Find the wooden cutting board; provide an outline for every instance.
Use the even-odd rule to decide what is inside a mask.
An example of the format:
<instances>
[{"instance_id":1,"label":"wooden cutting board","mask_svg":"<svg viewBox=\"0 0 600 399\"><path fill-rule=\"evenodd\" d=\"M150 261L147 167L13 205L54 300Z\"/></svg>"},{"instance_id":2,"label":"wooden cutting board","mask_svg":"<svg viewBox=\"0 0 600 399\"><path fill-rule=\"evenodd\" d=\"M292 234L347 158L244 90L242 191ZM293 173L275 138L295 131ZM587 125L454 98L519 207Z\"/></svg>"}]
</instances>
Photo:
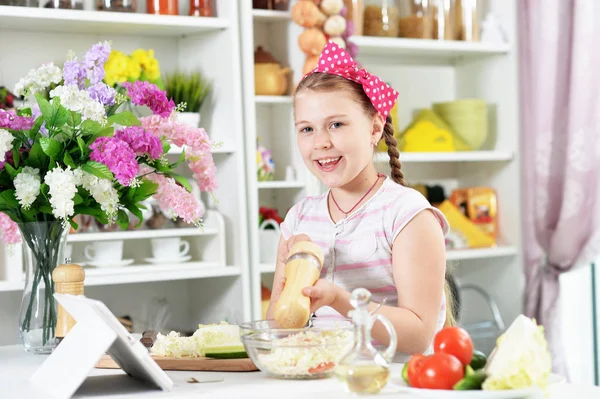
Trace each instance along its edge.
<instances>
[{"instance_id":1,"label":"wooden cutting board","mask_svg":"<svg viewBox=\"0 0 600 399\"><path fill-rule=\"evenodd\" d=\"M246 372L258 370L250 358L238 359L216 359L200 357L198 358L184 358L168 357L152 356L161 369L165 370L188 371L210 371L233 372ZM116 369L121 367L108 355L104 355L95 366L96 368L111 369Z\"/></svg>"}]
</instances>

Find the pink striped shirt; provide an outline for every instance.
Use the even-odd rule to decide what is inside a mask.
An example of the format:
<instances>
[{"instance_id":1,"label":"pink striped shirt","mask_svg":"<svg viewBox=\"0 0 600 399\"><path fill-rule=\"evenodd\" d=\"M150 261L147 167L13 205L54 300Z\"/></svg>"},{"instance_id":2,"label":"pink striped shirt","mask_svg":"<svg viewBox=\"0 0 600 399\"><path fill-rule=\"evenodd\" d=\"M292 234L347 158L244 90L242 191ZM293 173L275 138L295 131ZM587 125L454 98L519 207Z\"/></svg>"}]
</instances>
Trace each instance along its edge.
<instances>
[{"instance_id":1,"label":"pink striped shirt","mask_svg":"<svg viewBox=\"0 0 600 399\"><path fill-rule=\"evenodd\" d=\"M368 289L372 294L373 301L380 302L385 298L387 305L396 306L398 298L392 268L392 246L395 238L416 215L425 210L431 210L437 218L445 235L449 229L448 222L442 213L430 204L421 193L411 188L399 185L387 176L384 183L372 197L344 219L334 223L328 212L327 200L328 192L318 196L305 198L290 210L281 226L282 235L287 240L292 235L307 234L312 240L323 248L325 256L321 277L328 279L349 292L360 287ZM436 331L442 328L445 320L445 296L443 296ZM317 316L340 316L333 308L325 307L317 311Z\"/></svg>"}]
</instances>

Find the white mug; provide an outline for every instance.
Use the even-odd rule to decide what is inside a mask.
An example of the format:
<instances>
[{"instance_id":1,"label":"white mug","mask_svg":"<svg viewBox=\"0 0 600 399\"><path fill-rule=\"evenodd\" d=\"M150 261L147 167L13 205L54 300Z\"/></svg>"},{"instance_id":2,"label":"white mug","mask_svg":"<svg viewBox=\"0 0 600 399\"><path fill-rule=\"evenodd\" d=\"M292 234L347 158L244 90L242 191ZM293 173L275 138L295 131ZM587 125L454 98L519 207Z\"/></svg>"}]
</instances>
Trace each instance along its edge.
<instances>
[{"instance_id":1,"label":"white mug","mask_svg":"<svg viewBox=\"0 0 600 399\"><path fill-rule=\"evenodd\" d=\"M155 259L169 259L180 258L185 256L189 253L190 245L188 241L182 240L178 237L174 237L172 238L160 238L152 239L152 254Z\"/></svg>"},{"instance_id":2,"label":"white mug","mask_svg":"<svg viewBox=\"0 0 600 399\"><path fill-rule=\"evenodd\" d=\"M93 243L87 245L84 249L84 253L86 258L91 261L107 262L112 261L121 261L123 254L123 243L122 239L117 241L97 241Z\"/></svg>"}]
</instances>

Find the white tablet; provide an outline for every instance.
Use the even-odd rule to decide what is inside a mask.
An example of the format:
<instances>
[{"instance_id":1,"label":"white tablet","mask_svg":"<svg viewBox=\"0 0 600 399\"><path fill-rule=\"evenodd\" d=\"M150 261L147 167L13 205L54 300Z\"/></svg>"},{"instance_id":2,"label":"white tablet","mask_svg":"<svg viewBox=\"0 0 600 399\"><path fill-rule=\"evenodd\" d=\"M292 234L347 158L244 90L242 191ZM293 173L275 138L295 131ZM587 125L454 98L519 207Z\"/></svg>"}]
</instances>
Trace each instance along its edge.
<instances>
[{"instance_id":1,"label":"white tablet","mask_svg":"<svg viewBox=\"0 0 600 399\"><path fill-rule=\"evenodd\" d=\"M76 321L75 325L54 351L32 377L31 381L41 386L50 381L54 381L55 393L59 397L70 397L83 382L90 371L104 353L109 354L121 368L125 372L131 377L146 383L153 387L168 391L172 390L174 383L151 357L146 347L131 335L106 306L103 302L82 296L54 293L55 298ZM55 382L60 381L59 386Z\"/></svg>"}]
</instances>

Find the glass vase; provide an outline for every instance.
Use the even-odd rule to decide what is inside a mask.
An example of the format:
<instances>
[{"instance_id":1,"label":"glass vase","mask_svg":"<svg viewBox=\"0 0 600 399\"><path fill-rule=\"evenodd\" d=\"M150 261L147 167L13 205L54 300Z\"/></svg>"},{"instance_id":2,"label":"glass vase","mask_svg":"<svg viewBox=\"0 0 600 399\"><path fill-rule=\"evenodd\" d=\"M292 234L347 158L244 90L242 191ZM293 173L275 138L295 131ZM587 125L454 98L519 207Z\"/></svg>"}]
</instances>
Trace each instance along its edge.
<instances>
[{"instance_id":1,"label":"glass vase","mask_svg":"<svg viewBox=\"0 0 600 399\"><path fill-rule=\"evenodd\" d=\"M52 279L52 273L55 267L64 262L64 258L68 232L68 226L62 221L50 221L46 222L31 222L18 224L22 238L23 255L26 277L19 317L19 330L22 343L26 351L31 353L46 354L51 353L58 343L55 336L55 331L57 319L57 307L54 295L54 283Z\"/></svg>"}]
</instances>

